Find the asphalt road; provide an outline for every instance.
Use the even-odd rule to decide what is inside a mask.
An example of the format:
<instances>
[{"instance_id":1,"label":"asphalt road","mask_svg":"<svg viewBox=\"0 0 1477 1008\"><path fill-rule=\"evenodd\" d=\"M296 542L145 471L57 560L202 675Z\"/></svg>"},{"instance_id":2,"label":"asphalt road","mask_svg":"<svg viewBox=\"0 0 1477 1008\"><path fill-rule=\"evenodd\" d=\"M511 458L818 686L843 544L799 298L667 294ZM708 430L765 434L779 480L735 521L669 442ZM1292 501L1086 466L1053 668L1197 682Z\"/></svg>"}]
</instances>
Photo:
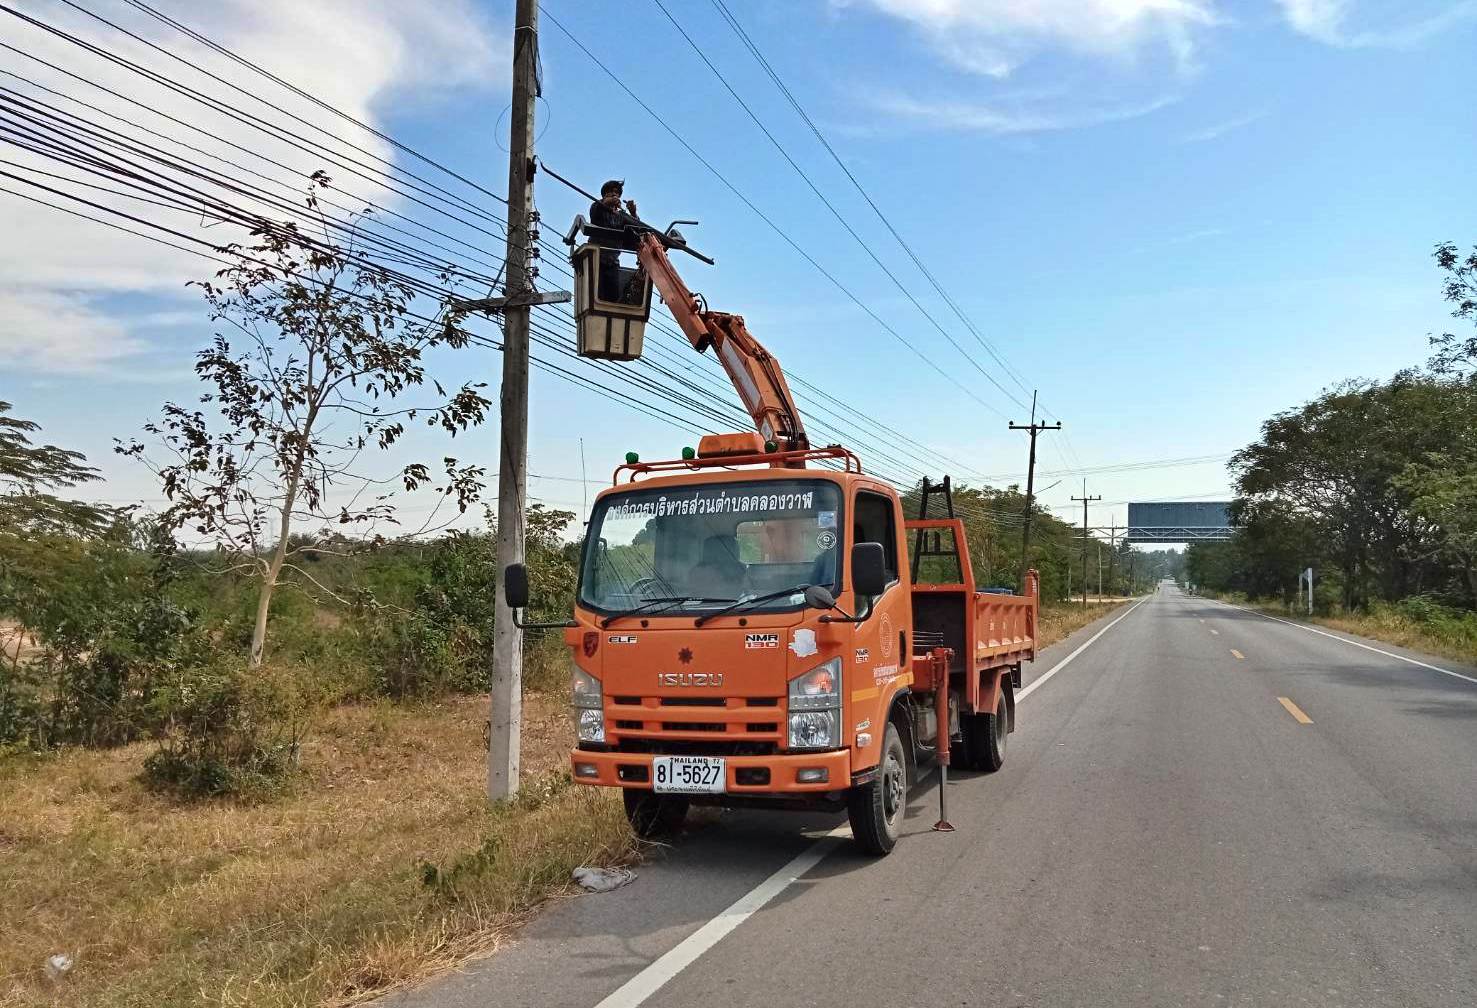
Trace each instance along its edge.
<instances>
[{"instance_id":1,"label":"asphalt road","mask_svg":"<svg viewBox=\"0 0 1477 1008\"><path fill-rule=\"evenodd\" d=\"M1422 657L1450 675L1167 588L1135 608L1022 700L1004 769L996 775L954 777L949 792L953 835L930 832L937 810L932 780L914 794L906 837L892 856L876 861L853 854L830 817L724 813L699 822L673 850L640 867L638 881L621 891L560 902L542 914L515 944L428 987L385 1001L396 1008L713 1006L1002 1005L1272 1005L1471 1006L1477 1003L1477 671ZM750 915L719 916L796 857L808 854L798 880L774 879L762 895L778 894ZM1027 687L1104 627L1106 620L1046 652L1027 672Z\"/></svg>"}]
</instances>

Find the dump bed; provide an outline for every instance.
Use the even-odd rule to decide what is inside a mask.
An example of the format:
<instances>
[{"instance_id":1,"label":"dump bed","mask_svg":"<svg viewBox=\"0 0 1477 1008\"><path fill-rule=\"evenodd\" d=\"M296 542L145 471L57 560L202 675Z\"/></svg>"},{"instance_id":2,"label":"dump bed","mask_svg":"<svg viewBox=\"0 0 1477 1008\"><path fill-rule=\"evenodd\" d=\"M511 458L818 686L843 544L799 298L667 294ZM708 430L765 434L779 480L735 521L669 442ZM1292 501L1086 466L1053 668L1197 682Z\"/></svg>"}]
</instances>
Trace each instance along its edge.
<instances>
[{"instance_id":1,"label":"dump bed","mask_svg":"<svg viewBox=\"0 0 1477 1008\"><path fill-rule=\"evenodd\" d=\"M1035 572L1028 573L1026 593L1018 595L977 589L962 521L956 518L908 521L906 525L911 539L912 593L915 652L942 646L952 651L951 671L966 701L966 709L977 709L982 686L985 694L991 694L992 678L988 673L1014 669L1035 657L1038 602Z\"/></svg>"}]
</instances>

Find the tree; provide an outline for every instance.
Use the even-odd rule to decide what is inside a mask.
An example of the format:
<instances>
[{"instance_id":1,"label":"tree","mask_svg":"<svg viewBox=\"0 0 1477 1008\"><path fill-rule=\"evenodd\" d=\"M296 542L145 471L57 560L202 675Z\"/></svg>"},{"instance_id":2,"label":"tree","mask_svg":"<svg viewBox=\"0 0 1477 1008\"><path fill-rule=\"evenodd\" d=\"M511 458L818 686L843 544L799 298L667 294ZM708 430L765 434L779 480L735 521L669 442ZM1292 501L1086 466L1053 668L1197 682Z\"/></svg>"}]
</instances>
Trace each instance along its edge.
<instances>
[{"instance_id":1,"label":"tree","mask_svg":"<svg viewBox=\"0 0 1477 1008\"><path fill-rule=\"evenodd\" d=\"M1278 414L1263 424L1261 439L1234 455L1231 464L1243 508L1269 508L1313 522L1327 556L1339 566L1346 608L1362 608L1374 594L1395 600L1419 589L1433 546L1431 528L1411 508L1410 493L1396 481L1410 463L1445 448L1458 433L1446 401L1451 384L1407 371L1384 384L1349 381L1299 408Z\"/></svg>"},{"instance_id":2,"label":"tree","mask_svg":"<svg viewBox=\"0 0 1477 1008\"><path fill-rule=\"evenodd\" d=\"M60 498L48 491L68 490L99 479L98 470L87 465L83 454L49 445L35 445L29 436L41 429L36 422L7 415L13 407L10 403L0 400L0 530L23 535L66 534L96 535L106 529L116 517L112 509Z\"/></svg>"},{"instance_id":3,"label":"tree","mask_svg":"<svg viewBox=\"0 0 1477 1008\"><path fill-rule=\"evenodd\" d=\"M1442 286L1444 298L1455 306L1451 314L1455 318L1477 324L1477 246L1463 258L1454 243L1444 243L1437 246L1434 255L1438 265L1447 275ZM1447 333L1432 338L1431 343L1438 350L1429 363L1432 371L1444 377L1463 377L1477 384L1477 336L1460 337L1454 334Z\"/></svg>"},{"instance_id":4,"label":"tree","mask_svg":"<svg viewBox=\"0 0 1477 1008\"><path fill-rule=\"evenodd\" d=\"M196 358L195 371L211 390L199 398L209 411L165 403L160 420L144 427L166 450L168 462L155 465L139 441L117 446L121 453L142 459L156 473L170 504L160 518L165 528L204 539L260 584L249 661L256 668L264 658L272 595L279 584L308 584L327 592L296 559L305 548L323 551L312 536L293 538L294 526L311 522L374 535L380 522L395 523L392 493L371 490L380 481L360 474L363 452L389 449L418 418L453 435L483 421L490 403L478 384L466 383L451 394L426 374L425 353L436 347L463 348L469 341L464 311L440 298L429 315L419 313L421 298L413 279L374 264L352 245L340 248L315 196L330 180L320 171L313 176L305 204L319 217L312 236L293 223L260 222L249 232L250 245L231 244L219 249L234 262L198 285L220 330ZM440 493L464 510L481 494L483 470L446 457ZM408 492L432 482L429 467L416 461L395 476ZM437 394L431 403L402 404L429 383ZM437 277L444 288L451 276Z\"/></svg>"}]
</instances>

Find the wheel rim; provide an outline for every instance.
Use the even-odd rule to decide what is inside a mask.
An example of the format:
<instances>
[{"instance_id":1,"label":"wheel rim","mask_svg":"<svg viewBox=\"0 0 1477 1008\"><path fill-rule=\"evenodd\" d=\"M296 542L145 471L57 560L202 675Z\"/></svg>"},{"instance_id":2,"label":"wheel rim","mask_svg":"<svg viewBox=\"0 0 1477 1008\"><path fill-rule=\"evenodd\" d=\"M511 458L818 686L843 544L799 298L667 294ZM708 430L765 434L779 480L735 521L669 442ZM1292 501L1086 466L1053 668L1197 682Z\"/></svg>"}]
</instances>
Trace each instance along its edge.
<instances>
[{"instance_id":1,"label":"wheel rim","mask_svg":"<svg viewBox=\"0 0 1477 1008\"><path fill-rule=\"evenodd\" d=\"M901 762L893 752L889 752L884 763L882 796L884 818L890 828L895 821L905 801L905 779Z\"/></svg>"}]
</instances>

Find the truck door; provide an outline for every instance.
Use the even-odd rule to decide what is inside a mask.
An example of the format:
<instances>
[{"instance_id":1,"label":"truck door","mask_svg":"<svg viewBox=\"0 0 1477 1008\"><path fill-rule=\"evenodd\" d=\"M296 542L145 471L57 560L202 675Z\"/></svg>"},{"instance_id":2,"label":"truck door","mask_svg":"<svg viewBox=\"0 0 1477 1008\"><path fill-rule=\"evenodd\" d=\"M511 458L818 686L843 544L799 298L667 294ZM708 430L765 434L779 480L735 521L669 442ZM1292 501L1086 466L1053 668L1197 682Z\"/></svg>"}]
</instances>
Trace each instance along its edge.
<instances>
[{"instance_id":1,"label":"truck door","mask_svg":"<svg viewBox=\"0 0 1477 1008\"><path fill-rule=\"evenodd\" d=\"M857 615L866 618L856 625L856 652L847 690L856 698L887 696L892 680L909 670L911 619L910 599L900 576L899 559L899 535L901 527L896 499L889 495L859 488L852 507L852 542L877 542L882 544L888 577L887 589L877 598L853 597ZM858 705L857 718L866 718L860 711L871 704ZM880 724L873 736L881 738Z\"/></svg>"}]
</instances>

